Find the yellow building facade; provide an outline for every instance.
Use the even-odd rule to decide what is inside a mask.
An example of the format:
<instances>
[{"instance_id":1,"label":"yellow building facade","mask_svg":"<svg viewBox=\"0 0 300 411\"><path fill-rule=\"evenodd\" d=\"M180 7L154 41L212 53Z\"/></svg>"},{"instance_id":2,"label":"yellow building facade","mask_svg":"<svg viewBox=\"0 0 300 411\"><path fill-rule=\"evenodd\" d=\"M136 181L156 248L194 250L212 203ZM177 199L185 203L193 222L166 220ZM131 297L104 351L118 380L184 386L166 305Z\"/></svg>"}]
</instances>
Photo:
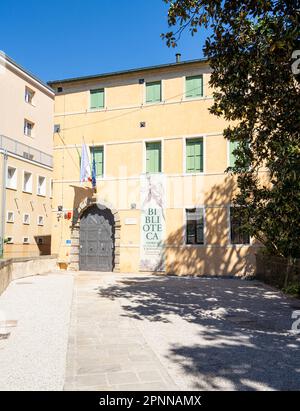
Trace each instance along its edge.
<instances>
[{"instance_id":1,"label":"yellow building facade","mask_svg":"<svg viewBox=\"0 0 300 411\"><path fill-rule=\"evenodd\" d=\"M0 208L1 212L0 235L1 256L8 258L27 257L51 254L52 190L53 152L53 123L54 93L50 88L3 53L0 53L0 157L1 187Z\"/></svg>"},{"instance_id":2,"label":"yellow building facade","mask_svg":"<svg viewBox=\"0 0 300 411\"><path fill-rule=\"evenodd\" d=\"M224 172L232 160L232 148L222 135L226 122L211 115L208 111L213 102L212 91L209 86L210 68L205 60L192 61L74 79L55 81L49 83L56 93L55 104L53 199L52 252L59 255L60 266L75 270L79 269L101 271L138 272L145 271L184 275L188 274L207 275L242 275L253 271L256 246L250 239L237 233L238 222L234 221L231 211L231 203L235 187L234 178ZM94 161L97 179L97 191L93 190L91 182L80 182L83 143L88 147L91 169Z\"/></svg>"}]
</instances>

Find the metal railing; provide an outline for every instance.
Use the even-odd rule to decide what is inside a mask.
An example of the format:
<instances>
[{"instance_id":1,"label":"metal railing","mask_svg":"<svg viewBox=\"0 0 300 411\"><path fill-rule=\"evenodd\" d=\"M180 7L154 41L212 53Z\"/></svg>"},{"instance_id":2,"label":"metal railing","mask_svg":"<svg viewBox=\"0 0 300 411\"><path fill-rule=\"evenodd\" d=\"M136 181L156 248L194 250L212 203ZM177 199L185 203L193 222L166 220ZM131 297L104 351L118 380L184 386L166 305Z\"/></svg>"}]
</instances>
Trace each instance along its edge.
<instances>
[{"instance_id":1,"label":"metal railing","mask_svg":"<svg viewBox=\"0 0 300 411\"><path fill-rule=\"evenodd\" d=\"M19 142L6 136L0 135L0 149L6 150L7 152L24 158L32 161L53 168L53 157L50 155L39 150Z\"/></svg>"}]
</instances>

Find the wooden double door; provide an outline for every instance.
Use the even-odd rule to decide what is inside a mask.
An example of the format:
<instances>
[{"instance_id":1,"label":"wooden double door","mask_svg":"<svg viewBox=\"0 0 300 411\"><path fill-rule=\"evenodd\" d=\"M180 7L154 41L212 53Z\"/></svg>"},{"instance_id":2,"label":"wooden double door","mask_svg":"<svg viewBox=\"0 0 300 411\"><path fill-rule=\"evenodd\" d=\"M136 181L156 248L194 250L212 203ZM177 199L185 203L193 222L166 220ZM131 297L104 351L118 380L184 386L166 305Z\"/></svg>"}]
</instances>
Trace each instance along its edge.
<instances>
[{"instance_id":1,"label":"wooden double door","mask_svg":"<svg viewBox=\"0 0 300 411\"><path fill-rule=\"evenodd\" d=\"M96 206L93 206L85 211L81 218L80 225L80 252L79 267L81 271L92 271L109 272L113 271L114 265L114 219L110 209L101 209Z\"/></svg>"}]
</instances>

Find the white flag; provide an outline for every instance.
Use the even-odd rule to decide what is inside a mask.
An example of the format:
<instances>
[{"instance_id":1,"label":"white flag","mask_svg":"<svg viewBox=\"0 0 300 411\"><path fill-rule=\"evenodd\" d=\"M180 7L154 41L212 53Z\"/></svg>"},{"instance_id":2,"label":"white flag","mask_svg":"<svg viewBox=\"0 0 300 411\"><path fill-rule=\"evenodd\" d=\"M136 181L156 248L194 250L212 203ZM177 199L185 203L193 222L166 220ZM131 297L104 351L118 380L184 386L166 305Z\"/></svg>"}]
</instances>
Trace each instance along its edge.
<instances>
[{"instance_id":1,"label":"white flag","mask_svg":"<svg viewBox=\"0 0 300 411\"><path fill-rule=\"evenodd\" d=\"M91 171L90 162L87 145L85 143L82 145L81 164L80 181L83 182L91 181Z\"/></svg>"}]
</instances>

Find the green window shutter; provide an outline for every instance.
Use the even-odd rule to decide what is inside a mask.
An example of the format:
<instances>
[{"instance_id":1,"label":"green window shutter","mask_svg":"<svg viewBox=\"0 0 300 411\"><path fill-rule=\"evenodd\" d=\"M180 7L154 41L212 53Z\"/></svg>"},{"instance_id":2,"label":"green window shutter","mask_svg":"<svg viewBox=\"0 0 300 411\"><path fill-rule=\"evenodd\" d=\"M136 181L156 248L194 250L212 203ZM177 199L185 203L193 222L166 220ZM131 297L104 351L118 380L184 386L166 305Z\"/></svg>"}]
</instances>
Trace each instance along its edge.
<instances>
[{"instance_id":1,"label":"green window shutter","mask_svg":"<svg viewBox=\"0 0 300 411\"><path fill-rule=\"evenodd\" d=\"M104 171L104 165L103 167L104 161L104 152L103 147L94 147L94 151L96 166L96 176L99 177L103 177ZM91 158L93 162L93 147L90 148L91 152ZM92 166L91 167L92 169Z\"/></svg>"},{"instance_id":2,"label":"green window shutter","mask_svg":"<svg viewBox=\"0 0 300 411\"><path fill-rule=\"evenodd\" d=\"M203 76L201 75L199 76L186 77L186 98L191 98L202 97L203 95Z\"/></svg>"},{"instance_id":3,"label":"green window shutter","mask_svg":"<svg viewBox=\"0 0 300 411\"><path fill-rule=\"evenodd\" d=\"M161 143L146 143L146 172L149 173L154 173L161 172Z\"/></svg>"},{"instance_id":4,"label":"green window shutter","mask_svg":"<svg viewBox=\"0 0 300 411\"><path fill-rule=\"evenodd\" d=\"M188 173L199 172L203 172L203 139L190 139L192 140L187 140L186 145L186 172Z\"/></svg>"},{"instance_id":5,"label":"green window shutter","mask_svg":"<svg viewBox=\"0 0 300 411\"><path fill-rule=\"evenodd\" d=\"M235 165L235 163L236 159L234 153L233 155L233 151L237 148L238 148L238 144L239 144L238 142L234 142L230 141L230 167L234 167Z\"/></svg>"},{"instance_id":6,"label":"green window shutter","mask_svg":"<svg viewBox=\"0 0 300 411\"><path fill-rule=\"evenodd\" d=\"M161 100L161 82L159 81L157 82L146 83L146 102L149 103L160 102Z\"/></svg>"},{"instance_id":7,"label":"green window shutter","mask_svg":"<svg viewBox=\"0 0 300 411\"><path fill-rule=\"evenodd\" d=\"M101 90L91 90L90 93L90 107L91 109L95 109L104 108L104 89L99 89Z\"/></svg>"}]
</instances>

